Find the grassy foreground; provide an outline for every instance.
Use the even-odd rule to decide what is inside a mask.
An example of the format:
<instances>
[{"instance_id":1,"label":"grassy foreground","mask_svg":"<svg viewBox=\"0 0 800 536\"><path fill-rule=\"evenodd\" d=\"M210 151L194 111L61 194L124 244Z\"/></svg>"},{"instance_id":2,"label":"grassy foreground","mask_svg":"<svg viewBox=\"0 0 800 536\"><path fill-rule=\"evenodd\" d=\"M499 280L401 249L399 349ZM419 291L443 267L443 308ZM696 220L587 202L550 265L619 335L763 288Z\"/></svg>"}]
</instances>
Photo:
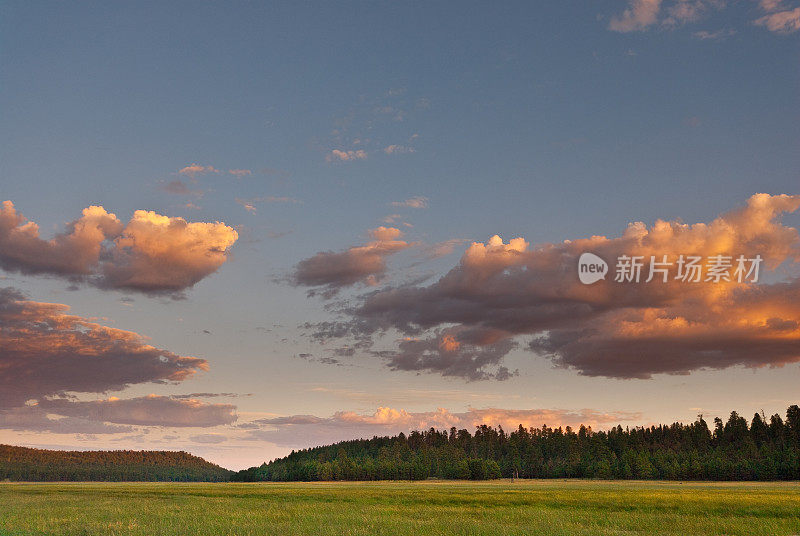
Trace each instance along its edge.
<instances>
[{"instance_id":1,"label":"grassy foreground","mask_svg":"<svg viewBox=\"0 0 800 536\"><path fill-rule=\"evenodd\" d=\"M570 481L534 481L452 482L280 483L235 484L129 483L0 484L0 536L39 535L326 535L452 535L534 534L539 535L640 534L711 535L800 535L800 483L714 483Z\"/></svg>"}]
</instances>

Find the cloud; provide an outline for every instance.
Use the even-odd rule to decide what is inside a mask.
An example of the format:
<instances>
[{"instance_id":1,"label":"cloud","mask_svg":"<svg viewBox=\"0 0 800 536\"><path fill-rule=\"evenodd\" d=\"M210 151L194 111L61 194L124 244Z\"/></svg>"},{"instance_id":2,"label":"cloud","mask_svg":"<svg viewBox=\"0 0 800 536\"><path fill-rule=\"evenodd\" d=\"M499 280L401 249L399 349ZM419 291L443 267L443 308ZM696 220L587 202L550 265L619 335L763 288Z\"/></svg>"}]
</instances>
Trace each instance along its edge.
<instances>
[{"instance_id":1,"label":"cloud","mask_svg":"<svg viewBox=\"0 0 800 536\"><path fill-rule=\"evenodd\" d=\"M113 213L108 213L103 207L93 206L84 209L81 217L68 225L66 231L57 235L51 240L40 240L38 225L25 219L15 208L11 201L4 201L0 207L0 265L4 270L20 272L26 274L46 274L78 278L92 274L99 264L102 250L102 244L107 238L120 235L123 230L122 224Z\"/></svg>"},{"instance_id":2,"label":"cloud","mask_svg":"<svg viewBox=\"0 0 800 536\"><path fill-rule=\"evenodd\" d=\"M800 30L800 7L782 11L777 11L763 16L755 20L754 24L765 27L770 31L775 33L784 34L792 33L796 31Z\"/></svg>"},{"instance_id":3,"label":"cloud","mask_svg":"<svg viewBox=\"0 0 800 536\"><path fill-rule=\"evenodd\" d=\"M723 40L736 34L736 32L732 27L727 29L722 29L715 31L709 31L703 30L694 32L692 35L696 38L702 40Z\"/></svg>"},{"instance_id":4,"label":"cloud","mask_svg":"<svg viewBox=\"0 0 800 536\"><path fill-rule=\"evenodd\" d=\"M218 444L226 441L227 439L224 435L218 434L200 434L198 435L194 435L189 437L190 440L196 443L207 444Z\"/></svg>"},{"instance_id":5,"label":"cloud","mask_svg":"<svg viewBox=\"0 0 800 536\"><path fill-rule=\"evenodd\" d=\"M387 269L386 257L410 247L410 243L400 239L404 233L396 228L382 226L370 231L370 235L374 240L362 246L356 246L340 252L327 251L318 253L311 257L301 261L296 265L291 281L298 286L322 287L322 295L328 297L333 296L342 288L358 284L374 285L384 278ZM311 296L317 291L311 291Z\"/></svg>"},{"instance_id":6,"label":"cloud","mask_svg":"<svg viewBox=\"0 0 800 536\"><path fill-rule=\"evenodd\" d=\"M250 394L242 395L237 393L227 392L220 393L202 392L196 392L198 393L193 393L177 395L170 395L170 398L175 399L184 399L207 398L213 398L222 397L233 398L237 398L241 396L251 396Z\"/></svg>"},{"instance_id":7,"label":"cloud","mask_svg":"<svg viewBox=\"0 0 800 536\"><path fill-rule=\"evenodd\" d=\"M718 217L709 223L685 224L679 221L656 221L651 228L640 222L631 223L618 239L600 236L533 247L521 237L505 242L496 235L485 244L473 242L453 269L429 286L407 285L373 291L339 308L340 319L318 324L312 336L317 342L350 338L395 369L431 372L470 379L506 378L511 374L502 364L505 354L515 348L521 336L529 337L524 349L585 375L624 378L647 378L656 373L685 374L698 369L775 366L800 361L800 278L771 283L685 282L673 278L645 283L650 257L668 255L674 262L679 255L728 255L763 256L767 273L784 263L800 263L800 242L797 229L781 224L781 214L798 210L800 196L756 194L742 207ZM612 276L593 285L581 285L577 276L577 258L587 250L614 264L621 255L642 255L646 260L641 283L616 282ZM392 349L375 349L379 339L394 332L401 336Z\"/></svg>"},{"instance_id":8,"label":"cloud","mask_svg":"<svg viewBox=\"0 0 800 536\"><path fill-rule=\"evenodd\" d=\"M473 340L457 328L438 331L432 337L420 339L414 338L405 338L398 342L398 350L385 350L373 351L374 355L384 358L391 369L398 370L435 372L445 376L454 376L472 380L481 380L488 379L505 380L519 373L499 364L509 351L517 346L516 342L508 338L501 337L491 342L487 340Z\"/></svg>"},{"instance_id":9,"label":"cloud","mask_svg":"<svg viewBox=\"0 0 800 536\"><path fill-rule=\"evenodd\" d=\"M228 258L228 251L238 238L237 232L223 223L188 223L184 218L163 216L151 211L137 210L126 226L112 213L99 206L84 208L81 218L70 223L65 231L48 240L40 239L38 226L17 212L11 201L5 201L0 208L0 266L4 270L26 274L59 276L74 282L83 282L105 289L117 289L154 294L171 294L176 297L218 269Z\"/></svg>"},{"instance_id":10,"label":"cloud","mask_svg":"<svg viewBox=\"0 0 800 536\"><path fill-rule=\"evenodd\" d=\"M661 6L661 0L630 0L628 8L624 10L622 14L611 18L608 27L609 30L623 33L644 30L648 27L656 23L659 10Z\"/></svg>"},{"instance_id":11,"label":"cloud","mask_svg":"<svg viewBox=\"0 0 800 536\"><path fill-rule=\"evenodd\" d=\"M670 2L659 0L629 0L627 9L620 15L612 17L608 26L608 30L624 33L646 30L651 27L656 25L666 29L673 29L682 25L699 21L712 10L721 10L727 6L726 0L675 0ZM660 20L659 15L663 15Z\"/></svg>"},{"instance_id":12,"label":"cloud","mask_svg":"<svg viewBox=\"0 0 800 536\"><path fill-rule=\"evenodd\" d=\"M209 369L206 361L195 357L182 356L147 344L144 337L138 333L107 327L78 316L68 314L69 307L65 305L30 301L14 288L0 289L0 407L22 406L26 401L72 392L100 393L122 389L130 385L149 382L182 381L201 371Z\"/></svg>"},{"instance_id":13,"label":"cloud","mask_svg":"<svg viewBox=\"0 0 800 536\"><path fill-rule=\"evenodd\" d=\"M249 212L253 214L257 213L257 208L256 204L264 202L269 203L280 203L303 204L300 200L286 196L267 196L263 197L256 197L243 199L238 197L234 200L241 205Z\"/></svg>"},{"instance_id":14,"label":"cloud","mask_svg":"<svg viewBox=\"0 0 800 536\"><path fill-rule=\"evenodd\" d=\"M367 153L363 150L351 150L345 151L334 149L326 157L326 161L330 162L337 161L346 161L363 160L367 159Z\"/></svg>"},{"instance_id":15,"label":"cloud","mask_svg":"<svg viewBox=\"0 0 800 536\"><path fill-rule=\"evenodd\" d=\"M200 190L194 190L190 188L187 184L180 180L174 180L167 183L161 187L162 190L168 193L179 195L202 197L204 192Z\"/></svg>"},{"instance_id":16,"label":"cloud","mask_svg":"<svg viewBox=\"0 0 800 536\"><path fill-rule=\"evenodd\" d=\"M104 400L86 401L77 401L66 399L44 399L39 401L38 407L49 413L88 420L118 424L144 426L193 427L209 427L230 424L237 419L235 406L228 404L209 404L196 399L178 399L166 396L149 395L149 396L124 399L112 397Z\"/></svg>"},{"instance_id":17,"label":"cloud","mask_svg":"<svg viewBox=\"0 0 800 536\"><path fill-rule=\"evenodd\" d=\"M252 214L254 214L257 212L257 208L255 204L257 202L255 198L250 199L246 199L236 198L235 201L242 206L246 210Z\"/></svg>"},{"instance_id":18,"label":"cloud","mask_svg":"<svg viewBox=\"0 0 800 536\"><path fill-rule=\"evenodd\" d=\"M229 169L228 173L237 177L238 178L243 178L243 177L252 175L252 171L248 169Z\"/></svg>"},{"instance_id":19,"label":"cloud","mask_svg":"<svg viewBox=\"0 0 800 536\"><path fill-rule=\"evenodd\" d=\"M420 209L427 208L428 204L428 198L421 196L417 196L404 200L406 201L396 201L391 203L392 206L399 207L403 207Z\"/></svg>"},{"instance_id":20,"label":"cloud","mask_svg":"<svg viewBox=\"0 0 800 536\"><path fill-rule=\"evenodd\" d=\"M667 27L675 27L687 23L699 21L711 8L722 9L726 4L725 0L678 0L667 8L667 16L661 23Z\"/></svg>"},{"instance_id":21,"label":"cloud","mask_svg":"<svg viewBox=\"0 0 800 536\"><path fill-rule=\"evenodd\" d=\"M444 241L432 245L426 248L426 256L430 259L435 259L447 256L453 253L456 247L470 241L466 239L451 239Z\"/></svg>"},{"instance_id":22,"label":"cloud","mask_svg":"<svg viewBox=\"0 0 800 536\"><path fill-rule=\"evenodd\" d=\"M759 7L763 10L767 12L773 12L783 8L783 0L759 0Z\"/></svg>"},{"instance_id":23,"label":"cloud","mask_svg":"<svg viewBox=\"0 0 800 536\"><path fill-rule=\"evenodd\" d=\"M520 410L493 408L481 409L471 408L464 412L453 413L443 408L428 412L414 412L386 407L379 407L373 414L362 414L349 411L340 411L329 417L319 417L311 415L298 415L263 419L252 421L262 429L248 431L249 439L265 440L280 446L299 448L328 444L344 440L390 435L434 428L442 431L452 427L471 430L480 425L500 426L509 431L517 429L520 424L527 428L538 428L544 425L553 427L564 426L578 427L582 424L595 428L605 425L612 425L622 421L632 421L640 418L640 414L624 412L603 413L587 409L575 411L555 409L524 409Z\"/></svg>"},{"instance_id":24,"label":"cloud","mask_svg":"<svg viewBox=\"0 0 800 536\"><path fill-rule=\"evenodd\" d=\"M415 148L406 146L393 144L388 146L383 149L384 153L388 155L397 154L404 154L415 153Z\"/></svg>"},{"instance_id":25,"label":"cloud","mask_svg":"<svg viewBox=\"0 0 800 536\"><path fill-rule=\"evenodd\" d=\"M194 163L184 167L177 172L181 175L187 176L193 179L200 175L212 173L219 173L220 171L212 166L205 166Z\"/></svg>"},{"instance_id":26,"label":"cloud","mask_svg":"<svg viewBox=\"0 0 800 536\"><path fill-rule=\"evenodd\" d=\"M23 406L7 409L0 409L0 430L44 432L67 434L107 434L130 433L136 430L131 426L119 426L85 419L69 417L59 418L50 418L47 413L36 406Z\"/></svg>"}]
</instances>

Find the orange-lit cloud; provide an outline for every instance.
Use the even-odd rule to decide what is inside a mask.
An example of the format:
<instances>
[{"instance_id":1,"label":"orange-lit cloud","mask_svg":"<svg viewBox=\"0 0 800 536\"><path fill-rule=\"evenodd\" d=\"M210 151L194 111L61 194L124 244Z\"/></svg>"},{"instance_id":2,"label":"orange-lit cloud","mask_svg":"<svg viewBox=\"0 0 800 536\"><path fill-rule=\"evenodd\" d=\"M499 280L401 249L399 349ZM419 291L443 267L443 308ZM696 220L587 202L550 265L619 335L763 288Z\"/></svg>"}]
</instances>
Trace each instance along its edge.
<instances>
[{"instance_id":1,"label":"orange-lit cloud","mask_svg":"<svg viewBox=\"0 0 800 536\"><path fill-rule=\"evenodd\" d=\"M178 174L187 176L193 179L200 175L211 173L219 173L219 170L209 165L205 166L198 164L194 163L184 167L178 171Z\"/></svg>"},{"instance_id":2,"label":"orange-lit cloud","mask_svg":"<svg viewBox=\"0 0 800 536\"><path fill-rule=\"evenodd\" d=\"M428 429L447 430L453 427L473 432L476 427L483 425L495 427L501 426L508 431L514 431L521 425L527 428L570 426L576 428L582 424L594 428L616 424L622 421L633 421L640 418L640 414L624 412L603 413L587 409L572 411L556 409L531 409L515 410L495 408L479 409L471 408L464 412L451 412L443 408L427 412L414 412L386 407L379 407L373 414L364 414L348 411L340 411L329 417L319 417L311 415L299 415L262 419L252 422L260 428L249 432L249 438L265 440L286 447L305 447L332 443L343 440L390 435Z\"/></svg>"},{"instance_id":3,"label":"orange-lit cloud","mask_svg":"<svg viewBox=\"0 0 800 536\"><path fill-rule=\"evenodd\" d=\"M370 231L370 235L374 240L362 246L356 246L340 252L320 252L313 256L298 263L292 277L294 284L302 286L322 287L322 294L329 297L337 293L341 288L358 284L374 285L384 277L387 269L385 258L412 245L401 239L404 233L396 228L382 226ZM311 290L312 295L317 291Z\"/></svg>"},{"instance_id":4,"label":"orange-lit cloud","mask_svg":"<svg viewBox=\"0 0 800 536\"><path fill-rule=\"evenodd\" d=\"M337 161L346 161L363 160L367 159L367 153L363 150L350 150L344 151L335 149L326 155L326 161L330 162Z\"/></svg>"},{"instance_id":5,"label":"orange-lit cloud","mask_svg":"<svg viewBox=\"0 0 800 536\"><path fill-rule=\"evenodd\" d=\"M15 289L0 289L0 407L19 407L27 401L72 392L98 393L122 389L130 385L149 382L182 381L209 367L206 361L195 357L182 356L148 344L143 336L134 332L108 327L78 316L68 314L69 306L60 304L29 301Z\"/></svg>"},{"instance_id":6,"label":"orange-lit cloud","mask_svg":"<svg viewBox=\"0 0 800 536\"><path fill-rule=\"evenodd\" d=\"M111 260L104 263L102 268L103 276L101 286L157 293L173 293L189 288L218 269L228 258L229 249L238 238L237 231L221 222L208 223L202 222L189 223L182 218L175 218L159 215L151 211L137 210L119 237L114 240L114 246L111 250Z\"/></svg>"},{"instance_id":7,"label":"orange-lit cloud","mask_svg":"<svg viewBox=\"0 0 800 536\"><path fill-rule=\"evenodd\" d=\"M362 350L384 359L391 368L461 376L468 379L507 378L512 373L502 365L505 354L522 342L527 350L584 374L624 378L646 378L655 373L683 374L705 368L778 366L800 360L800 279L754 283L732 281L691 283L670 277L665 283L659 277L646 284L650 256L677 258L680 254L707 257L721 254L763 258L767 275L784 262L796 266L800 259L800 240L797 229L781 224L781 214L800 208L800 196L757 194L743 206L706 223L689 224L659 220L649 227L640 222L631 223L618 239L601 236L533 247L521 237L505 242L497 235L485 243L472 243L455 267L433 285L387 288L370 293L343 311L342 321L320 324L314 336L321 341L332 338L354 338ZM610 262L611 275L590 286L579 283L576 261L583 252L591 252ZM641 255L646 259L641 283L614 281L614 264L620 255ZM375 336L393 329L402 335L394 349L369 350ZM442 345L447 336L460 344Z\"/></svg>"},{"instance_id":8,"label":"orange-lit cloud","mask_svg":"<svg viewBox=\"0 0 800 536\"><path fill-rule=\"evenodd\" d=\"M38 225L23 218L10 201L5 201L0 208L0 265L4 270L30 274L42 274L60 276L76 282L84 282L103 288L178 295L218 269L227 260L229 249L238 238L237 232L223 223L188 223L183 218L163 216L150 211L137 210L130 221L125 225L112 213L99 206L85 208L82 216L68 225L66 231L49 240L40 239Z\"/></svg>"}]
</instances>

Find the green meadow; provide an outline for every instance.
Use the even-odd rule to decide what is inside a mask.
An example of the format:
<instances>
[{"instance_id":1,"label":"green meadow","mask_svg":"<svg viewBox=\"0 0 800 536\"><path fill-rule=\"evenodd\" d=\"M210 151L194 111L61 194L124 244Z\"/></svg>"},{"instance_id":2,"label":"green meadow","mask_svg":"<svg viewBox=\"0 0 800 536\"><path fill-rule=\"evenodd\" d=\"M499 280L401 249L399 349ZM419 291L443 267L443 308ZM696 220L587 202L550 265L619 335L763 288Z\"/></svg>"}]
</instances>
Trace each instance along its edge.
<instances>
[{"instance_id":1,"label":"green meadow","mask_svg":"<svg viewBox=\"0 0 800 536\"><path fill-rule=\"evenodd\" d=\"M800 483L735 483L556 480L481 482L424 481L420 482L236 483L0 483L0 536L44 535L366 535L495 535L499 534L574 535L672 534L677 535L800 535Z\"/></svg>"}]
</instances>

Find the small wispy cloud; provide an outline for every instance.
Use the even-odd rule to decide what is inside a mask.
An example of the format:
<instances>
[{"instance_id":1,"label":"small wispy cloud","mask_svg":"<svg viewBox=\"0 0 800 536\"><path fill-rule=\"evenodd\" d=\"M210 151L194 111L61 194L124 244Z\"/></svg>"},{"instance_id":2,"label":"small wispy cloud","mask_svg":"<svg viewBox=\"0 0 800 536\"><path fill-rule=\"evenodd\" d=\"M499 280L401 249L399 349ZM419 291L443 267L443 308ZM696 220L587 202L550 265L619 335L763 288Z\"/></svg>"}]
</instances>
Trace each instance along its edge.
<instances>
[{"instance_id":1,"label":"small wispy cloud","mask_svg":"<svg viewBox=\"0 0 800 536\"><path fill-rule=\"evenodd\" d=\"M326 156L326 161L330 162L337 161L346 161L363 160L367 159L367 153L363 150L349 150L345 151L334 149Z\"/></svg>"},{"instance_id":2,"label":"small wispy cloud","mask_svg":"<svg viewBox=\"0 0 800 536\"><path fill-rule=\"evenodd\" d=\"M242 198L236 198L235 202L241 205L249 212L255 214L257 211L256 203L283 203L302 204L302 201L288 196L266 196L264 197Z\"/></svg>"},{"instance_id":3,"label":"small wispy cloud","mask_svg":"<svg viewBox=\"0 0 800 536\"><path fill-rule=\"evenodd\" d=\"M244 209L253 214L257 213L257 208L254 200L248 199L236 198L234 201L244 207Z\"/></svg>"},{"instance_id":4,"label":"small wispy cloud","mask_svg":"<svg viewBox=\"0 0 800 536\"><path fill-rule=\"evenodd\" d=\"M684 119L683 122L684 125L690 127L698 127L702 125L702 121L699 117L695 116L691 116Z\"/></svg>"},{"instance_id":5,"label":"small wispy cloud","mask_svg":"<svg viewBox=\"0 0 800 536\"><path fill-rule=\"evenodd\" d=\"M703 30L695 32L692 34L694 38L702 40L722 40L732 36L736 34L736 30L732 28L725 29L721 29L716 31L709 31Z\"/></svg>"},{"instance_id":6,"label":"small wispy cloud","mask_svg":"<svg viewBox=\"0 0 800 536\"><path fill-rule=\"evenodd\" d=\"M412 147L401 145L392 144L384 148L383 152L388 155L397 154L403 154L414 153L415 149Z\"/></svg>"},{"instance_id":7,"label":"small wispy cloud","mask_svg":"<svg viewBox=\"0 0 800 536\"><path fill-rule=\"evenodd\" d=\"M187 176L193 179L200 175L212 173L219 173L219 170L210 165L206 166L195 163L193 163L180 169L177 173L181 175Z\"/></svg>"},{"instance_id":8,"label":"small wispy cloud","mask_svg":"<svg viewBox=\"0 0 800 536\"><path fill-rule=\"evenodd\" d=\"M202 197L204 193L202 190L196 190L191 188L185 183L182 180L176 179L160 186L161 190L171 194L191 196Z\"/></svg>"},{"instance_id":9,"label":"small wispy cloud","mask_svg":"<svg viewBox=\"0 0 800 536\"><path fill-rule=\"evenodd\" d=\"M243 178L243 177L252 175L252 171L248 169L229 169L228 173L237 177L238 178Z\"/></svg>"},{"instance_id":10,"label":"small wispy cloud","mask_svg":"<svg viewBox=\"0 0 800 536\"><path fill-rule=\"evenodd\" d=\"M427 208L428 204L428 198L423 196L416 196L402 201L397 201L390 203L391 206L400 207L414 208L419 209Z\"/></svg>"}]
</instances>

